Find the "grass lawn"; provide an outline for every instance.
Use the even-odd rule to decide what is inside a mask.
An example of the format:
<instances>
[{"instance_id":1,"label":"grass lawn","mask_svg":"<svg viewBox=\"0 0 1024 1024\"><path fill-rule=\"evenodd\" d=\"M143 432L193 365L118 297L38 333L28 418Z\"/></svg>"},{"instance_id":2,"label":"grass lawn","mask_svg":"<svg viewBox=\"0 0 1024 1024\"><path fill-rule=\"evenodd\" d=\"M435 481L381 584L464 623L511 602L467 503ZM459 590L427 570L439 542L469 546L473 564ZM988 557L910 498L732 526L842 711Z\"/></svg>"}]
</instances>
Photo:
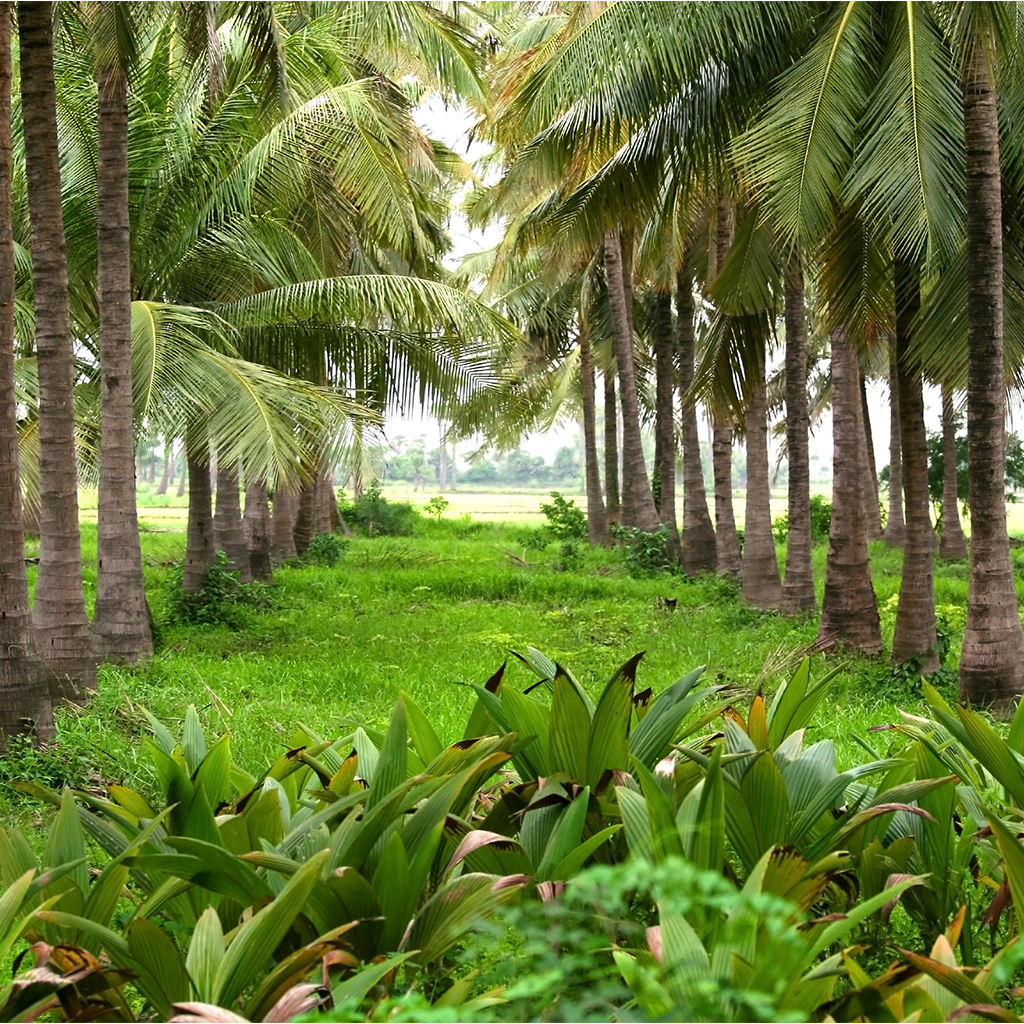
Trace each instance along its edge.
<instances>
[{"instance_id":1,"label":"grass lawn","mask_svg":"<svg viewBox=\"0 0 1024 1024\"><path fill-rule=\"evenodd\" d=\"M729 698L743 705L760 686L770 693L790 673L817 634L817 617L792 619L743 607L736 586L714 576L693 581L680 576L633 578L627 573L622 551L586 550L574 571L560 571L558 544L537 551L529 522L476 521L460 515L437 522L422 519L413 538L355 538L336 567L282 567L263 593L265 609L242 607L229 625L181 626L170 620L172 563L184 555L183 509L140 509L147 583L158 632L158 653L152 661L134 669L101 667L98 696L86 707L59 711L57 745L43 752L28 751L3 763L5 780L29 779L51 785L94 786L116 780L147 786L139 748L148 731L143 707L175 729L191 703L215 732L230 728L236 760L254 773L292 744L293 728L301 722L332 738L352 731L353 723L382 727L401 691L409 691L426 710L443 740L453 740L475 696L467 684L484 682L508 657L512 683L525 688L535 677L509 654L533 645L567 666L595 695L620 663L644 650L637 683L659 690L698 665L707 665L707 680L728 684ZM893 675L886 658L847 660L809 738L831 737L841 763L859 757L858 740L885 754L887 734L870 734L870 726L894 720L900 709L921 711L920 685L913 677ZM947 665L955 666L962 637L967 589L967 564L936 562L936 595L942 628L950 647ZM891 641L902 555L879 544L872 547L872 569L887 643ZM0 815L23 826L33 818L41 829L48 814L5 785L0 794ZM87 596L95 594L95 527L83 524ZM546 496L466 495L512 506L545 500ZM814 551L820 599L826 548ZM951 697L955 692L955 672L947 671L939 683ZM1016 561L1024 569L1024 548Z\"/></svg>"}]
</instances>

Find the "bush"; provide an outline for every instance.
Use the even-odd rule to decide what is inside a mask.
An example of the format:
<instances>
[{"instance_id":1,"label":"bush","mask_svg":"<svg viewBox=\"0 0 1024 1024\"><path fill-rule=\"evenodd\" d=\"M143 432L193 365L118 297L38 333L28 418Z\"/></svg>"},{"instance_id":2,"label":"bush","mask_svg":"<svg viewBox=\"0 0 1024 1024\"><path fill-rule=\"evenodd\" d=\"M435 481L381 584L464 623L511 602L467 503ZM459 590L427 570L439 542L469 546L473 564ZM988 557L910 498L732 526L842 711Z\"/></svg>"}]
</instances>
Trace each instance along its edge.
<instances>
[{"instance_id":1,"label":"bush","mask_svg":"<svg viewBox=\"0 0 1024 1024\"><path fill-rule=\"evenodd\" d=\"M410 503L390 501L383 496L380 484L376 482L367 487L359 499L354 502L339 502L341 514L350 527L362 529L368 536L407 536L413 533L413 526L418 517L416 510Z\"/></svg>"},{"instance_id":2,"label":"bush","mask_svg":"<svg viewBox=\"0 0 1024 1024\"><path fill-rule=\"evenodd\" d=\"M611 526L611 534L616 543L625 549L626 564L631 575L638 576L676 570L668 554L668 531L663 524L654 533L635 527L625 527L613 522Z\"/></svg>"},{"instance_id":3,"label":"bush","mask_svg":"<svg viewBox=\"0 0 1024 1024\"><path fill-rule=\"evenodd\" d=\"M582 540L587 538L588 531L586 514L570 499L565 499L558 491L552 491L552 503L541 503L540 510L545 516L547 520L546 528L556 540Z\"/></svg>"},{"instance_id":4,"label":"bush","mask_svg":"<svg viewBox=\"0 0 1024 1024\"><path fill-rule=\"evenodd\" d=\"M828 540L830 531L832 504L821 495L815 494L810 497L810 507L812 540L814 544L823 543ZM788 537L788 513L783 513L773 520L772 527L775 538L778 543L784 543Z\"/></svg>"},{"instance_id":5,"label":"bush","mask_svg":"<svg viewBox=\"0 0 1024 1024\"><path fill-rule=\"evenodd\" d=\"M257 583L241 584L237 571L228 568L229 561L225 552L217 550L215 561L208 571L203 587L194 593L183 589L184 562L176 563L169 574L165 586L165 599L168 624L205 625L222 625L232 629L239 629L245 626L245 609L269 610L272 606L269 589L265 584Z\"/></svg>"},{"instance_id":6,"label":"bush","mask_svg":"<svg viewBox=\"0 0 1024 1024\"><path fill-rule=\"evenodd\" d=\"M349 543L347 538L335 534L321 533L315 536L302 560L306 564L329 567L333 567L345 556Z\"/></svg>"},{"instance_id":7,"label":"bush","mask_svg":"<svg viewBox=\"0 0 1024 1024\"><path fill-rule=\"evenodd\" d=\"M431 516L439 521L450 506L450 502L442 496L438 495L428 501L423 508L423 513Z\"/></svg>"}]
</instances>

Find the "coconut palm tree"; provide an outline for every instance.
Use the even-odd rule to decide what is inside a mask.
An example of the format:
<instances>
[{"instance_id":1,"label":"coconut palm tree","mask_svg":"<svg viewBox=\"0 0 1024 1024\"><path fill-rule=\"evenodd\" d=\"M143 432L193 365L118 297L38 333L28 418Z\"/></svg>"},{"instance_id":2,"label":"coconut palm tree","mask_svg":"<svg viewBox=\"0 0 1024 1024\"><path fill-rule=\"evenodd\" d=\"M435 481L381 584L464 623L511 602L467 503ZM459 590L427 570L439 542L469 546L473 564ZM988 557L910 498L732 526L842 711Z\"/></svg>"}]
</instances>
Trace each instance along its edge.
<instances>
[{"instance_id":1,"label":"coconut palm tree","mask_svg":"<svg viewBox=\"0 0 1024 1024\"><path fill-rule=\"evenodd\" d=\"M31 226L37 362L39 375L39 427L40 559L33 616L41 655L53 672L52 696L74 699L96 686L96 660L92 648L84 602L78 513L73 392L74 384L66 253L61 200L61 177L54 80L53 3L20 3L18 9L22 106Z\"/></svg>"},{"instance_id":2,"label":"coconut palm tree","mask_svg":"<svg viewBox=\"0 0 1024 1024\"><path fill-rule=\"evenodd\" d=\"M0 4L0 379L0 605L4 613L0 618L0 744L5 744L9 735L26 732L26 723L39 742L48 742L54 735L48 671L39 657L29 604L22 525L17 410L14 373L15 351L15 268L10 196L12 185L11 102L11 3Z\"/></svg>"}]
</instances>

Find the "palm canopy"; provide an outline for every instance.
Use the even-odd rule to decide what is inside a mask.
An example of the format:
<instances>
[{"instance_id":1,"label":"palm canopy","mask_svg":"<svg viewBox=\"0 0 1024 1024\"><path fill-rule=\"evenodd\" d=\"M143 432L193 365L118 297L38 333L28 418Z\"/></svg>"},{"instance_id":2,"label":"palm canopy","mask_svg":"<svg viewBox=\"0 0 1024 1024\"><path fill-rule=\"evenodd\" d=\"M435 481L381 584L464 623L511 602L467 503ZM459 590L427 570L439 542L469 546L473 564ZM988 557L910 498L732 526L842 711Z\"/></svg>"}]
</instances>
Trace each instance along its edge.
<instances>
[{"instance_id":1,"label":"palm canopy","mask_svg":"<svg viewBox=\"0 0 1024 1024\"><path fill-rule=\"evenodd\" d=\"M415 4L306 5L276 12L279 48L288 68L288 109L266 102L265 75L246 42L247 22L233 17L216 30L221 63L183 58L176 24L167 14L147 20L131 89L130 151L135 405L138 418L159 419L162 431L180 433L186 421L213 417L211 428L257 474L294 465L307 436L337 436L341 417L356 414L377 418L385 410L440 395L454 403L492 379L479 353L484 343L511 336L511 325L470 297L420 274L436 274L446 238L441 225L452 168L468 173L452 155L424 136L411 120L409 95L376 67L372 54L384 54L380 6L414 23L407 63L392 61L387 70L432 66L432 85L459 84L458 66L472 76L471 50L457 24L438 10ZM97 337L95 88L82 37L61 50L61 122L75 333L95 359ZM443 67L433 59L446 38L460 47ZM359 38L338 30L340 22L372 34ZM287 372L332 389L288 381ZM359 383L358 403L340 398Z\"/></svg>"}]
</instances>

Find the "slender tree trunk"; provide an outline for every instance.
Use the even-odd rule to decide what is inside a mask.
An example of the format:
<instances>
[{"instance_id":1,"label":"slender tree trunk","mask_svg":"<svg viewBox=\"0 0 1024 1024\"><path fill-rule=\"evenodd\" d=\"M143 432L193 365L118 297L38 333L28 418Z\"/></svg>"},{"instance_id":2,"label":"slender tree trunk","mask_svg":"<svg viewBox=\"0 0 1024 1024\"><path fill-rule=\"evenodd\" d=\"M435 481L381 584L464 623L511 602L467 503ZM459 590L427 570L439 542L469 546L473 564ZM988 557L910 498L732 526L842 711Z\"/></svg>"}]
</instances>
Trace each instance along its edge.
<instances>
[{"instance_id":1,"label":"slender tree trunk","mask_svg":"<svg viewBox=\"0 0 1024 1024\"><path fill-rule=\"evenodd\" d=\"M447 447L442 437L439 450L439 464L438 468L439 484L439 493L444 494L447 489Z\"/></svg>"},{"instance_id":2,"label":"slender tree trunk","mask_svg":"<svg viewBox=\"0 0 1024 1024\"><path fill-rule=\"evenodd\" d=\"M308 550L313 538L315 515L315 501L316 485L314 481L303 485L298 497L298 505L294 529L294 537L295 549L298 557L305 555Z\"/></svg>"},{"instance_id":3,"label":"slender tree trunk","mask_svg":"<svg viewBox=\"0 0 1024 1024\"><path fill-rule=\"evenodd\" d=\"M693 293L688 269L685 265L678 276L676 294L679 359L679 384L681 407L681 428L683 455L683 511L682 566L686 575L693 576L705 571L714 572L717 566L715 534L708 509L696 415L696 404L689 392L693 382L695 349Z\"/></svg>"},{"instance_id":4,"label":"slender tree trunk","mask_svg":"<svg viewBox=\"0 0 1024 1024\"><path fill-rule=\"evenodd\" d=\"M761 608L776 608L781 604L782 590L772 529L767 441L767 410L766 406L764 353L763 349L759 354L756 378L751 389L746 414L746 443L747 473L745 531L741 576L743 599Z\"/></svg>"},{"instance_id":5,"label":"slender tree trunk","mask_svg":"<svg viewBox=\"0 0 1024 1024\"><path fill-rule=\"evenodd\" d=\"M584 457L587 503L588 540L592 544L607 546L609 542L608 524L602 494L597 447L596 424L596 390L592 351L590 344L588 326L581 317L579 327L580 364L583 414Z\"/></svg>"},{"instance_id":6,"label":"slender tree trunk","mask_svg":"<svg viewBox=\"0 0 1024 1024\"><path fill-rule=\"evenodd\" d=\"M229 464L222 452L217 461L216 488L216 509L213 521L216 548L227 554L228 568L239 573L239 582L248 583L252 581L248 546L242 521L240 501L240 485L237 469Z\"/></svg>"},{"instance_id":7,"label":"slender tree trunk","mask_svg":"<svg viewBox=\"0 0 1024 1024\"><path fill-rule=\"evenodd\" d=\"M605 231L605 260L619 383L619 396L623 421L623 466L622 517L624 525L636 527L649 532L657 531L659 524L658 514L655 507L642 446L639 417L639 405L634 366L633 336L631 331L620 239L616 230Z\"/></svg>"},{"instance_id":8,"label":"slender tree trunk","mask_svg":"<svg viewBox=\"0 0 1024 1024\"><path fill-rule=\"evenodd\" d=\"M898 362L895 344L891 344L889 355L890 431L890 458L889 501L887 523L883 536L886 543L896 546L901 546L905 543L906 535L903 507L903 485L902 454L900 438L901 425L898 379Z\"/></svg>"},{"instance_id":9,"label":"slender tree trunk","mask_svg":"<svg viewBox=\"0 0 1024 1024\"><path fill-rule=\"evenodd\" d=\"M858 371L864 451L862 465L865 476L863 490L867 536L869 541L881 539L882 531L876 466L872 433L865 379Z\"/></svg>"},{"instance_id":10,"label":"slender tree trunk","mask_svg":"<svg viewBox=\"0 0 1024 1024\"><path fill-rule=\"evenodd\" d=\"M676 447L674 413L674 387L675 343L672 316L672 299L670 290L658 291L656 298L656 467L660 482L657 511L660 521L668 529L667 550L669 558L674 562L681 561L681 546L676 517Z\"/></svg>"},{"instance_id":11,"label":"slender tree trunk","mask_svg":"<svg viewBox=\"0 0 1024 1024\"><path fill-rule=\"evenodd\" d=\"M176 493L178 497L184 496L188 481L188 476L189 472L187 458L183 458L181 461L181 474Z\"/></svg>"},{"instance_id":12,"label":"slender tree trunk","mask_svg":"<svg viewBox=\"0 0 1024 1024\"><path fill-rule=\"evenodd\" d=\"M938 669L933 574L933 531L930 516L927 447L921 369L912 363L909 353L913 320L920 306L919 278L917 269L898 260L896 271L896 336L903 475L906 510L906 539L892 653L893 664L902 664L913 659L919 662L921 672L928 674Z\"/></svg>"},{"instance_id":13,"label":"slender tree trunk","mask_svg":"<svg viewBox=\"0 0 1024 1024\"><path fill-rule=\"evenodd\" d=\"M123 68L98 66L98 142L97 157L100 342L101 430L98 502L98 552L96 598L92 629L96 651L102 658L130 663L153 655L149 610L145 594L136 501L131 356L131 279L129 226L127 73Z\"/></svg>"},{"instance_id":14,"label":"slender tree trunk","mask_svg":"<svg viewBox=\"0 0 1024 1024\"><path fill-rule=\"evenodd\" d=\"M289 490L279 481L274 491L273 512L271 523L271 554L273 562L277 564L296 559L298 555L295 544L294 531L298 508L298 494Z\"/></svg>"},{"instance_id":15,"label":"slender tree trunk","mask_svg":"<svg viewBox=\"0 0 1024 1024\"><path fill-rule=\"evenodd\" d=\"M968 464L971 519L970 576L967 617L959 675L961 698L972 703L994 703L1003 708L1018 698L1024 688L1024 635L1018 608L1007 533L1005 503L1005 394L1003 337L1003 269L998 114L987 59L995 60L993 35L990 31L977 40L965 72L964 107L966 178L968 295L967 310L968 336Z\"/></svg>"},{"instance_id":16,"label":"slender tree trunk","mask_svg":"<svg viewBox=\"0 0 1024 1024\"><path fill-rule=\"evenodd\" d=\"M717 568L720 573L739 577L742 567L742 560L733 510L732 463L733 430L731 425L715 416L712 425L712 465L715 488L715 525Z\"/></svg>"},{"instance_id":17,"label":"slender tree trunk","mask_svg":"<svg viewBox=\"0 0 1024 1024\"><path fill-rule=\"evenodd\" d=\"M606 513L609 523L618 522L621 514L618 462L618 421L615 380L615 371L613 367L604 373L604 418Z\"/></svg>"},{"instance_id":18,"label":"slender tree trunk","mask_svg":"<svg viewBox=\"0 0 1024 1024\"><path fill-rule=\"evenodd\" d=\"M52 3L19 3L18 8L21 70L21 90L31 229L39 401L40 560L33 613L40 653L53 672L51 696L75 699L96 687L96 664L84 602L74 436L74 371L63 220L53 65Z\"/></svg>"},{"instance_id":19,"label":"slender tree trunk","mask_svg":"<svg viewBox=\"0 0 1024 1024\"><path fill-rule=\"evenodd\" d=\"M190 427L186 439L186 452L189 480L188 495L189 499L186 541L186 553L183 577L183 590L194 594L204 587L210 567L214 564L215 557L212 488L210 482L209 448L205 438L197 428Z\"/></svg>"},{"instance_id":20,"label":"slender tree trunk","mask_svg":"<svg viewBox=\"0 0 1024 1024\"><path fill-rule=\"evenodd\" d=\"M49 683L51 673L39 657L31 615L24 557L16 395L14 376L14 327L15 273L11 208L12 160L11 127L11 3L0 3L0 751L5 747L8 735L31 734L38 743L53 740L54 730Z\"/></svg>"},{"instance_id":21,"label":"slender tree trunk","mask_svg":"<svg viewBox=\"0 0 1024 1024\"><path fill-rule=\"evenodd\" d=\"M330 471L320 475L317 480L316 493L316 534L334 532L334 524L332 520L332 510L330 500L330 496L332 492Z\"/></svg>"},{"instance_id":22,"label":"slender tree trunk","mask_svg":"<svg viewBox=\"0 0 1024 1024\"><path fill-rule=\"evenodd\" d=\"M831 336L832 391L834 462L833 499L830 538L822 612L818 641L824 647L846 645L868 653L877 653L882 647L877 603L871 581L862 493L865 475L861 464L863 448L857 355L847 329L836 329Z\"/></svg>"},{"instance_id":23,"label":"slender tree trunk","mask_svg":"<svg viewBox=\"0 0 1024 1024\"><path fill-rule=\"evenodd\" d=\"M267 482L252 482L247 485L244 515L246 530L251 577L258 580L269 580L272 575L270 533L270 519Z\"/></svg>"},{"instance_id":24,"label":"slender tree trunk","mask_svg":"<svg viewBox=\"0 0 1024 1024\"><path fill-rule=\"evenodd\" d=\"M785 315L786 345L785 352L788 472L788 536L782 600L782 609L790 614L816 610L817 605L814 587L812 554L813 544L810 510L809 418L807 391L807 346L804 278L802 260L795 254L787 264L785 286Z\"/></svg>"},{"instance_id":25,"label":"slender tree trunk","mask_svg":"<svg viewBox=\"0 0 1024 1024\"><path fill-rule=\"evenodd\" d=\"M165 495L167 491L174 474L175 463L174 456L174 448L173 439L169 439L165 442L164 459L160 482L155 492L156 496Z\"/></svg>"},{"instance_id":26,"label":"slender tree trunk","mask_svg":"<svg viewBox=\"0 0 1024 1024\"><path fill-rule=\"evenodd\" d=\"M959 515L958 478L958 467L955 414L952 387L944 381L942 387L943 475L942 529L939 552L941 558L958 559L967 558L967 546Z\"/></svg>"}]
</instances>

